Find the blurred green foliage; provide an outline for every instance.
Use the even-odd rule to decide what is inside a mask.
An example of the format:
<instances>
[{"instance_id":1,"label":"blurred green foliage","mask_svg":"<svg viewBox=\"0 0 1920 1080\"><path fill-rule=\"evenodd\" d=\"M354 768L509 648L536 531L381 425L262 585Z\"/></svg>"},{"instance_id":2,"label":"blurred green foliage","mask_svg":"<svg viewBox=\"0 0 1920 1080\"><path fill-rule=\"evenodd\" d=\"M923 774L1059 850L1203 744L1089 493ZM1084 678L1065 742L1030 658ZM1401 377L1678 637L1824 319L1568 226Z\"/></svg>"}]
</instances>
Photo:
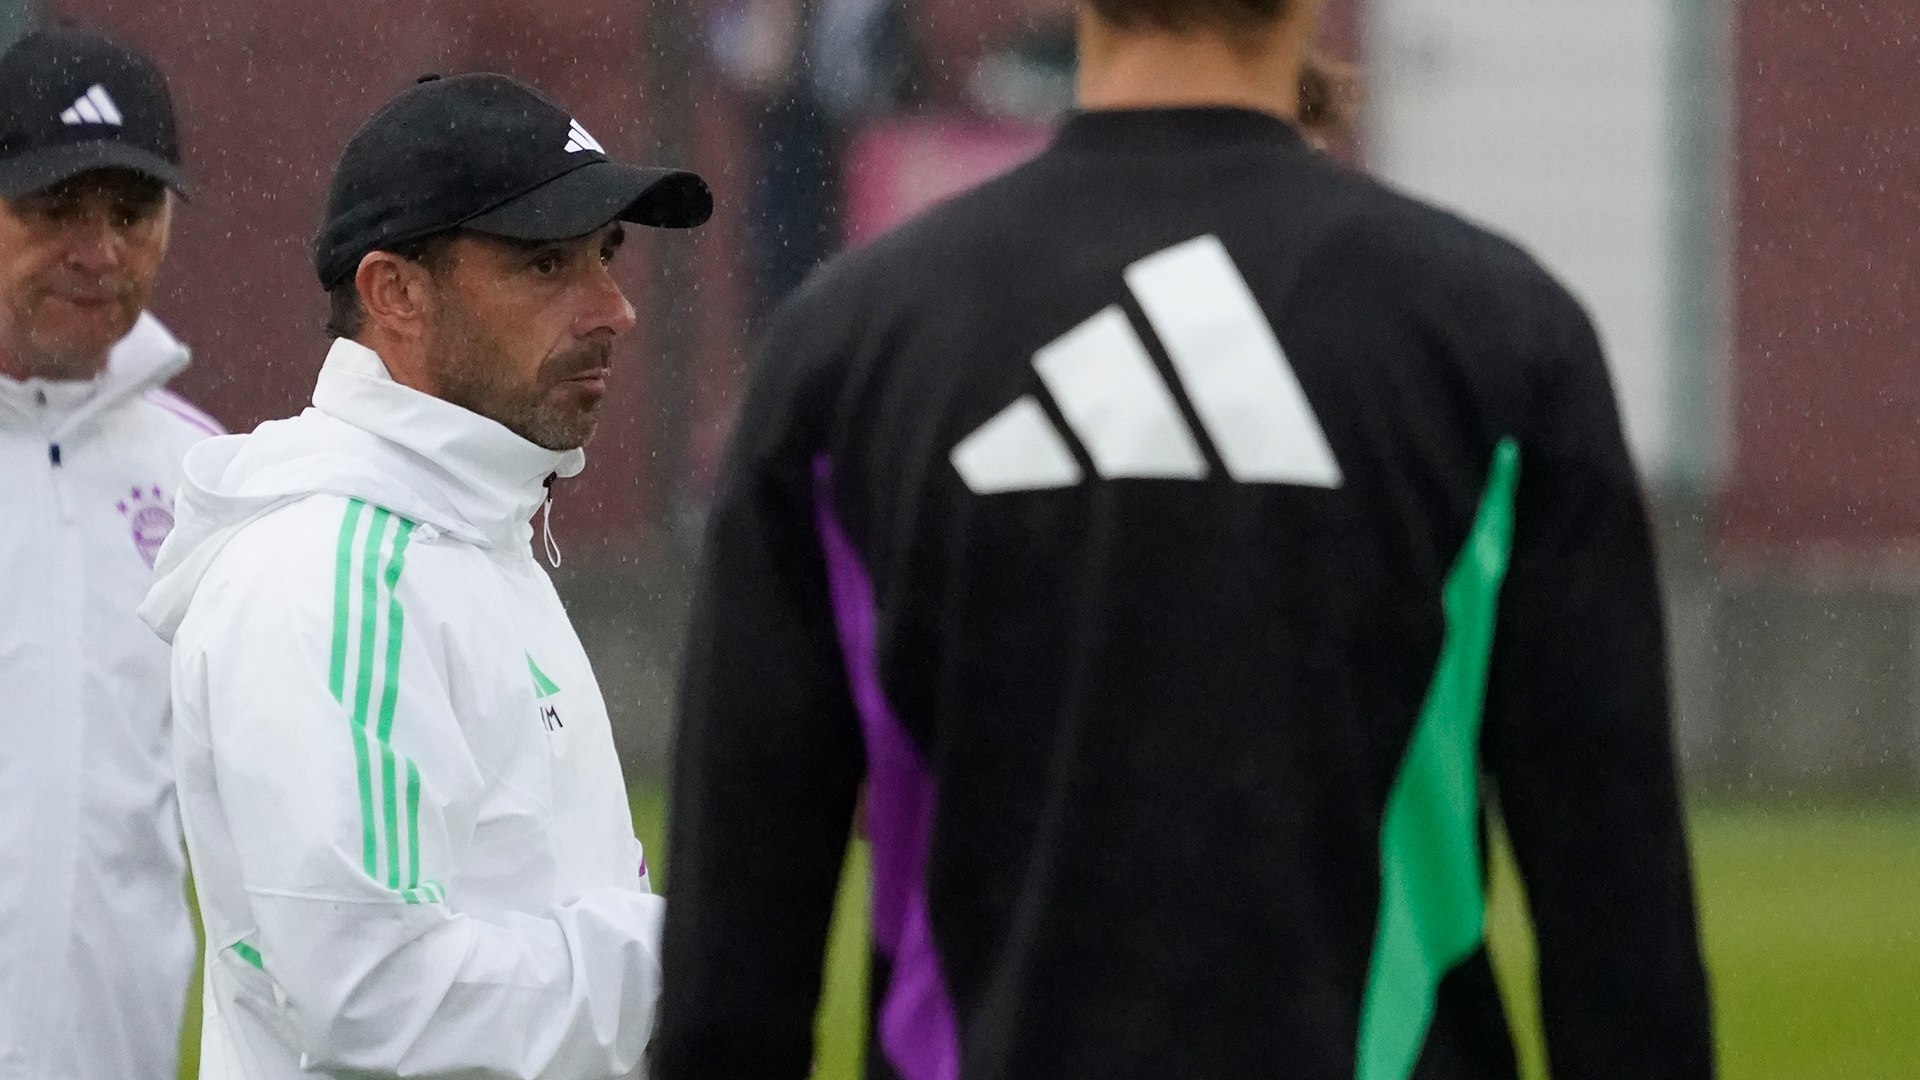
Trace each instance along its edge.
<instances>
[{"instance_id":1,"label":"blurred green foliage","mask_svg":"<svg viewBox=\"0 0 1920 1080\"><path fill-rule=\"evenodd\" d=\"M1920 807L1860 807L1709 803L1696 806L1690 817L1709 970L1714 985L1721 1080L1906 1080L1920 1073ZM851 844L830 944L825 989L818 1025L815 1080L857 1080L866 1044L866 849ZM1510 855L1496 836L1488 923L1495 964L1508 999L1525 1080L1547 1079L1532 977L1533 950L1523 899ZM649 853L656 890L665 887L665 800L658 791L642 790L632 796L636 831ZM199 989L196 977L185 1027L181 1080L196 1075Z\"/></svg>"}]
</instances>

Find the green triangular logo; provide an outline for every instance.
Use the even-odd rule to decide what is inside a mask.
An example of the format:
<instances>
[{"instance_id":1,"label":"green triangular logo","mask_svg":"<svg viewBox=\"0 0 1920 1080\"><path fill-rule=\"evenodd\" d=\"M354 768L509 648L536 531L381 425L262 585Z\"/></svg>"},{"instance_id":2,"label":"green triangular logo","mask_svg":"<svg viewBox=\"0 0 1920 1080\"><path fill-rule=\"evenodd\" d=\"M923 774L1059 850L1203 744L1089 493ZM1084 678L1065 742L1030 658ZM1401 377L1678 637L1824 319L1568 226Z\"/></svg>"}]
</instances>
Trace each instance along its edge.
<instances>
[{"instance_id":1,"label":"green triangular logo","mask_svg":"<svg viewBox=\"0 0 1920 1080\"><path fill-rule=\"evenodd\" d=\"M526 660L536 688L536 699L542 699L560 692L560 688L549 678L545 675L534 661L529 653Z\"/></svg>"}]
</instances>

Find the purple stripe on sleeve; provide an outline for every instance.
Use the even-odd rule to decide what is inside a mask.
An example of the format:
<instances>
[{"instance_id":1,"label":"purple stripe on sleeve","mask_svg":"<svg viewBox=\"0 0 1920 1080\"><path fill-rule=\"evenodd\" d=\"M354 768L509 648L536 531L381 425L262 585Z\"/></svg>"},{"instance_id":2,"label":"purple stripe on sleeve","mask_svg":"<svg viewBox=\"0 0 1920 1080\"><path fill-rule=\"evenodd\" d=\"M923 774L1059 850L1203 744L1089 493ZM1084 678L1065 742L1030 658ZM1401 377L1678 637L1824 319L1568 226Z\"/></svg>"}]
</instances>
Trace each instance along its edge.
<instances>
[{"instance_id":1,"label":"purple stripe on sleeve","mask_svg":"<svg viewBox=\"0 0 1920 1080\"><path fill-rule=\"evenodd\" d=\"M226 435L226 431L218 422L183 398L163 388L155 388L145 395L148 400L165 411L212 436Z\"/></svg>"},{"instance_id":2,"label":"purple stripe on sleeve","mask_svg":"<svg viewBox=\"0 0 1920 1080\"><path fill-rule=\"evenodd\" d=\"M816 523L826 558L832 604L854 703L860 716L868 760L867 822L872 854L872 926L874 943L892 962L892 978L879 1012L879 1043L902 1080L956 1080L959 1066L957 1024L933 937L925 886L929 840L937 794L932 778L885 697L877 672L876 611L871 580L832 509L832 461L824 454L814 459Z\"/></svg>"}]
</instances>

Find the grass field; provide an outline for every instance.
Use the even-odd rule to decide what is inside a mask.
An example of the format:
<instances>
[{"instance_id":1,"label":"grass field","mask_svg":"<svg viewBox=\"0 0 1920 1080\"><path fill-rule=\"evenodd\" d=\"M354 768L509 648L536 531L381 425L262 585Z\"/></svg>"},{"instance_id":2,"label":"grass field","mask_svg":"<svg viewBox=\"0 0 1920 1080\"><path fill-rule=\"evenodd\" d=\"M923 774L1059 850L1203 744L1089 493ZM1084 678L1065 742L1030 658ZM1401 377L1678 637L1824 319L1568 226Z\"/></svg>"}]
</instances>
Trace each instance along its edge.
<instances>
[{"instance_id":1,"label":"grass field","mask_svg":"<svg viewBox=\"0 0 1920 1080\"><path fill-rule=\"evenodd\" d=\"M1695 807L1691 819L1707 957L1714 985L1721 1080L1908 1080L1920 1074L1920 807L1861 808L1709 804ZM852 1080L859 1075L865 1036L865 851L856 843L848 866L830 948L826 998L820 1012L816 1080ZM1530 934L1510 861L1497 852L1489 924L1495 958L1518 1034L1524 1074L1530 1080L1547 1078L1532 991ZM664 802L656 792L637 792L633 801L636 828L653 861L656 885L664 880ZM181 1077L192 1077L199 1020L195 986Z\"/></svg>"}]
</instances>

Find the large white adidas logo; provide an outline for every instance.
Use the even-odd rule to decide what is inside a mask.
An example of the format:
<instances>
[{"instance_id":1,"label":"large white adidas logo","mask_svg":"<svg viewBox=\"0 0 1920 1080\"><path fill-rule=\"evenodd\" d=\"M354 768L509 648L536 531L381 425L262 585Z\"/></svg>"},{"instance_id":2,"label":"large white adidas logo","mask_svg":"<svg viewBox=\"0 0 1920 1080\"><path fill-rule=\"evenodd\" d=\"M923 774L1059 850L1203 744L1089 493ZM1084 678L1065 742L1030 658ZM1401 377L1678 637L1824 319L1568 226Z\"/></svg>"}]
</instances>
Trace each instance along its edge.
<instances>
[{"instance_id":1,"label":"large white adidas logo","mask_svg":"<svg viewBox=\"0 0 1920 1080\"><path fill-rule=\"evenodd\" d=\"M571 120L568 139L564 150L569 153L587 152L589 151L604 154L603 146L576 120Z\"/></svg>"},{"instance_id":2,"label":"large white adidas logo","mask_svg":"<svg viewBox=\"0 0 1920 1080\"><path fill-rule=\"evenodd\" d=\"M124 119L116 104L103 85L96 83L59 115L63 123L69 126L85 124L104 124L123 127Z\"/></svg>"},{"instance_id":3,"label":"large white adidas logo","mask_svg":"<svg viewBox=\"0 0 1920 1080\"><path fill-rule=\"evenodd\" d=\"M1140 260L1126 270L1124 279L1165 349L1188 399L1227 472L1235 481L1339 488L1344 480L1325 435L1268 321L1220 240L1208 234ZM1113 304L1036 353L1033 362L1044 386L1101 477L1198 480L1208 475L1207 459L1125 311ZM1077 486L1084 478L1079 462L1035 395L1024 395L960 442L949 458L970 491L982 495Z\"/></svg>"}]
</instances>

